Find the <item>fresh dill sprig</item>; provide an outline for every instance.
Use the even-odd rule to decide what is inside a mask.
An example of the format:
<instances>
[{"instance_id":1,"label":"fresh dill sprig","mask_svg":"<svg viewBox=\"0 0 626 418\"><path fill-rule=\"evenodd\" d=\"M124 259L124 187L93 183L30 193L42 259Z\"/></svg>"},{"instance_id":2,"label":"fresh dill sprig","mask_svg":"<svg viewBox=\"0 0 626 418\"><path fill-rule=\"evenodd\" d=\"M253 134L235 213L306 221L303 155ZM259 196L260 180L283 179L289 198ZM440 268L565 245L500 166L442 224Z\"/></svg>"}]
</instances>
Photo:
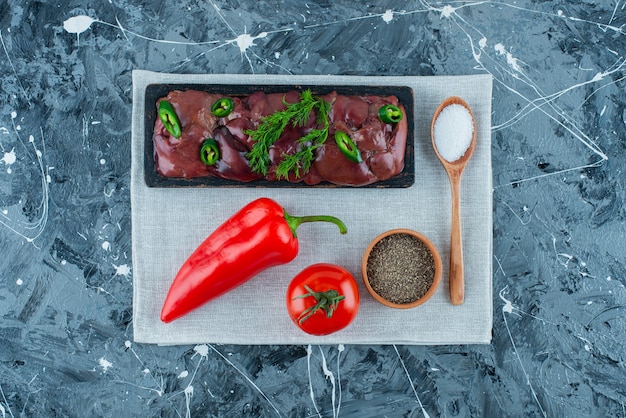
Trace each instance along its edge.
<instances>
[{"instance_id":1,"label":"fresh dill sprig","mask_svg":"<svg viewBox=\"0 0 626 418\"><path fill-rule=\"evenodd\" d=\"M305 127L312 111L316 113L316 121L318 125L322 125L323 129L313 129L297 141L301 148L294 154L290 155L284 154L276 172L278 179L287 178L292 171L299 179L301 170L307 172L315 158L313 151L324 143L328 136L328 113L330 109L330 105L320 98L313 95L308 88L300 94L300 101L290 104L283 100L286 109L275 112L262 118L260 123L256 130L246 130L245 132L253 141L252 150L247 154L251 168L254 172L265 175L271 163L269 152L270 147L279 140L282 133L290 122L294 127Z\"/></svg>"},{"instance_id":2,"label":"fresh dill sprig","mask_svg":"<svg viewBox=\"0 0 626 418\"><path fill-rule=\"evenodd\" d=\"M283 154L283 159L277 167L276 172L277 179L287 179L290 172L293 172L297 179L301 177L300 171L302 170L305 174L309 170L311 165L315 158L314 150L320 147L323 144L319 143L318 144L306 146L294 154Z\"/></svg>"}]
</instances>

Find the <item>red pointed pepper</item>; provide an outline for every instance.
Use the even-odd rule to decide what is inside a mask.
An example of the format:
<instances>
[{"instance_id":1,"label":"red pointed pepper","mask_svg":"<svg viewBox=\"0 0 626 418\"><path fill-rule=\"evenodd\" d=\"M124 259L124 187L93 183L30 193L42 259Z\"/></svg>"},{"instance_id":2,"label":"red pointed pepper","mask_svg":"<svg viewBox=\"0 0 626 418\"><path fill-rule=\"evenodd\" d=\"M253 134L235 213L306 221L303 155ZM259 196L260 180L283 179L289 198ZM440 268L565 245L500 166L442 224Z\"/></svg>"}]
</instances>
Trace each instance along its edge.
<instances>
[{"instance_id":1,"label":"red pointed pepper","mask_svg":"<svg viewBox=\"0 0 626 418\"><path fill-rule=\"evenodd\" d=\"M176 319L242 284L267 268L287 263L294 259L298 252L297 227L304 222L326 221L336 224L343 235L347 230L342 221L332 216L309 216L297 217L289 215L278 203L268 198L260 198L249 203L222 224L193 252L180 269L170 288L161 313L161 320L167 323Z\"/></svg>"}]
</instances>

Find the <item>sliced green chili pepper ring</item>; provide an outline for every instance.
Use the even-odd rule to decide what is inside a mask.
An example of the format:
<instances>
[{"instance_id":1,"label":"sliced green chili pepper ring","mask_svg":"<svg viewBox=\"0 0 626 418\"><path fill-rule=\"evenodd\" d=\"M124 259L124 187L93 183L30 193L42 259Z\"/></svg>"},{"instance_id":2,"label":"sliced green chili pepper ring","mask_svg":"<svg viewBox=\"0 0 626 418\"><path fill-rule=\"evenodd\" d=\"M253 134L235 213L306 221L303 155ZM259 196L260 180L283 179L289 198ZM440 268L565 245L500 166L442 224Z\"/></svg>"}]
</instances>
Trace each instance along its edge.
<instances>
[{"instance_id":1,"label":"sliced green chili pepper ring","mask_svg":"<svg viewBox=\"0 0 626 418\"><path fill-rule=\"evenodd\" d=\"M232 99L227 97L225 97L216 101L212 106L211 110L214 115L218 117L225 117L229 115L233 111L234 107L234 103Z\"/></svg>"},{"instance_id":2,"label":"sliced green chili pepper ring","mask_svg":"<svg viewBox=\"0 0 626 418\"><path fill-rule=\"evenodd\" d=\"M358 163L362 162L361 154L356 145L349 135L342 131L337 131L335 134L335 140L340 151L351 161Z\"/></svg>"},{"instance_id":3,"label":"sliced green chili pepper ring","mask_svg":"<svg viewBox=\"0 0 626 418\"><path fill-rule=\"evenodd\" d=\"M200 158L203 163L210 166L215 165L220 158L220 152L218 144L215 140L211 138L206 138L202 144L200 151Z\"/></svg>"},{"instance_id":4,"label":"sliced green chili pepper ring","mask_svg":"<svg viewBox=\"0 0 626 418\"><path fill-rule=\"evenodd\" d=\"M179 120L173 107L167 100L163 100L159 103L158 114L164 126L170 134L176 138L179 138L181 135L181 126Z\"/></svg>"},{"instance_id":5,"label":"sliced green chili pepper ring","mask_svg":"<svg viewBox=\"0 0 626 418\"><path fill-rule=\"evenodd\" d=\"M397 123L401 121L403 117L402 111L396 106L389 104L382 106L379 110L379 117L383 122L388 123Z\"/></svg>"}]
</instances>

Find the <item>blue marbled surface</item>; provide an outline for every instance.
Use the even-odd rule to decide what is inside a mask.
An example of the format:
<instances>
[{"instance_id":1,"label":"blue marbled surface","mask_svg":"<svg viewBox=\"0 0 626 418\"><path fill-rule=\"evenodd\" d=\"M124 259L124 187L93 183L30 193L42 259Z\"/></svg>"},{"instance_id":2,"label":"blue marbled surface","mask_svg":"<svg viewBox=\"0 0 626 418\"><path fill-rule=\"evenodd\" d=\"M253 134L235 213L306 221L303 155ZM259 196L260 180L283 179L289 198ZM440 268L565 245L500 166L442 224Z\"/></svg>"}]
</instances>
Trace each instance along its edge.
<instances>
[{"instance_id":1,"label":"blue marbled surface","mask_svg":"<svg viewBox=\"0 0 626 418\"><path fill-rule=\"evenodd\" d=\"M156 1L122 0L65 2L0 0L0 382L0 417L169 416L270 417L530 417L626 417L626 313L625 138L626 2L602 1L351 2L343 1ZM494 80L492 134L494 201L494 325L491 346L230 346L209 344L166 348L132 342L132 274L129 200L131 75L133 69L188 73L415 75L493 74Z\"/></svg>"}]
</instances>

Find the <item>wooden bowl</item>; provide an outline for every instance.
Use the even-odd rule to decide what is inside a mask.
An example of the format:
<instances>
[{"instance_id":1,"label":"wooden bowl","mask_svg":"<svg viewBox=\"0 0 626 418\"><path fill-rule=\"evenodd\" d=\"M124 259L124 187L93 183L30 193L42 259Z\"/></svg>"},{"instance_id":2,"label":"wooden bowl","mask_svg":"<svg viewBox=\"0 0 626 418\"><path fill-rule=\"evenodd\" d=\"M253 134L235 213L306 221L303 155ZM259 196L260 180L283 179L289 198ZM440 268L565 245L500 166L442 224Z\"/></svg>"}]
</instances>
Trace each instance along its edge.
<instances>
[{"instance_id":1,"label":"wooden bowl","mask_svg":"<svg viewBox=\"0 0 626 418\"><path fill-rule=\"evenodd\" d=\"M388 307L399 309L406 309L418 306L427 301L436 291L440 283L442 272L442 263L438 250L430 240L418 232L408 229L394 229L385 232L376 237L367 247L362 258L362 274L364 282L370 294L379 302ZM396 250L392 255L392 250L381 252L387 249L382 246L375 248L382 240L393 235L407 235L421 241L424 245L417 245L415 249L408 248L416 241L407 240L404 244L395 242ZM372 263L382 264L383 268L394 259L397 264L403 264L414 271L404 274L390 273L391 269L375 273ZM409 276L416 275L419 268L420 273L432 269L432 282L427 291L418 288L426 279L414 278L410 280ZM417 259L413 250L418 251L418 247L425 248L429 251L424 252L422 259L429 267L423 270L418 266ZM397 289L393 291L383 290L381 286L394 287L406 287L406 289ZM418 282L411 285L406 284L412 280ZM411 293L417 294L416 299L410 297ZM432 262L428 257L428 252L432 255ZM388 239L385 245L392 242ZM429 278L431 274L425 274ZM411 300L403 300L407 298Z\"/></svg>"}]
</instances>

